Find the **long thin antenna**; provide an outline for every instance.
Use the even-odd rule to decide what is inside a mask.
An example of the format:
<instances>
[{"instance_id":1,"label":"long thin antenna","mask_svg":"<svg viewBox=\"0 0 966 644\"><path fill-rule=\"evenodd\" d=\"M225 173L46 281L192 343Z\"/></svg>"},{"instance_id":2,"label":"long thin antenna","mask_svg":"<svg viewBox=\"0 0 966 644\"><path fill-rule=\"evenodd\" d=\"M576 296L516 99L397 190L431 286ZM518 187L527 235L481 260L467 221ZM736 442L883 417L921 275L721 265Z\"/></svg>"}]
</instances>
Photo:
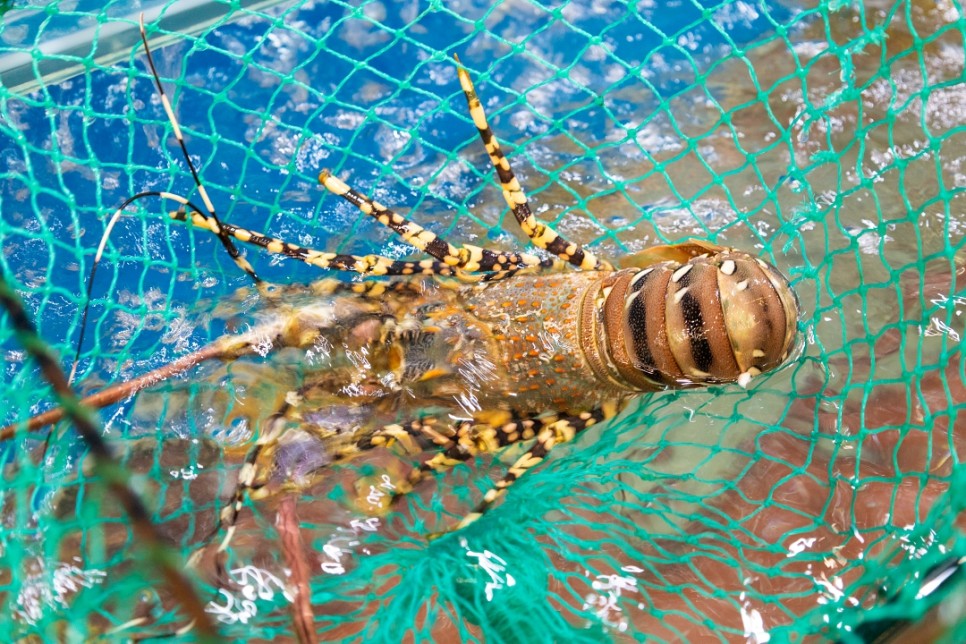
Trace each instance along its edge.
<instances>
[{"instance_id":1,"label":"long thin antenna","mask_svg":"<svg viewBox=\"0 0 966 644\"><path fill-rule=\"evenodd\" d=\"M229 255L238 267L252 278L255 283L261 282L250 263L240 254L231 237L223 228L196 168L191 159L179 124L163 87L153 59L144 24L144 15L142 11L139 15L139 30L148 65L161 101L206 210L210 221L212 231L218 236ZM86 298L81 323L81 328L73 363L68 379L69 384L74 381L84 342L94 280L97 268L112 230L128 205L145 197L154 197L171 198L201 215L201 210L194 206L183 197L164 192L146 191L128 198L117 208L106 226L93 261L86 288Z\"/></svg>"},{"instance_id":2,"label":"long thin antenna","mask_svg":"<svg viewBox=\"0 0 966 644\"><path fill-rule=\"evenodd\" d=\"M170 198L199 213L199 209L182 197L170 193L154 191L146 191L135 195L125 200L114 213L108 223L99 243L87 281L85 301L80 327L80 333L72 366L68 378L68 383L73 383L76 374L85 337L87 321L92 298L92 290L97 268L101 259L109 237L114 227L128 205L143 198L150 197Z\"/></svg>"},{"instance_id":3,"label":"long thin antenna","mask_svg":"<svg viewBox=\"0 0 966 644\"><path fill-rule=\"evenodd\" d=\"M155 66L147 37L142 13L139 17L140 34L150 71L154 79L161 101L199 193L205 208L218 227L215 231L232 260L257 283L261 282L249 262L241 256L231 237L220 228L221 223L217 216L213 205L191 159L184 140L182 132L169 100L163 89L160 78Z\"/></svg>"}]
</instances>

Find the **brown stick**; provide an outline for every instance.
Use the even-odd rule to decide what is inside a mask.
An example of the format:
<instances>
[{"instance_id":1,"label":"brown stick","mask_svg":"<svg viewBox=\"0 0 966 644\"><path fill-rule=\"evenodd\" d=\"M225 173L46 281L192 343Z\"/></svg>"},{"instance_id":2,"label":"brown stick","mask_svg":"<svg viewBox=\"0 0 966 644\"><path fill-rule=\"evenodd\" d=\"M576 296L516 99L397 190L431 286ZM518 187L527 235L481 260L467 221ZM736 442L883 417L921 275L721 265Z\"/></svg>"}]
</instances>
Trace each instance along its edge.
<instances>
[{"instance_id":1,"label":"brown stick","mask_svg":"<svg viewBox=\"0 0 966 644\"><path fill-rule=\"evenodd\" d=\"M121 504L130 519L135 542L142 547L147 561L165 581L199 632L199 639L205 641L218 641L217 629L205 609L205 604L189 578L183 573L180 558L153 523L149 512L141 498L131 487L129 472L114 459L92 412L79 401L72 390L56 356L39 336L33 323L29 318L19 297L0 272L0 305L5 309L19 341L38 364L44 377L50 384L61 407L74 425L93 456L95 474Z\"/></svg>"},{"instance_id":2,"label":"brown stick","mask_svg":"<svg viewBox=\"0 0 966 644\"><path fill-rule=\"evenodd\" d=\"M305 559L305 550L298 524L299 520L296 511L296 497L291 494L282 498L277 517L277 526L282 542L282 552L285 562L291 570L291 576L294 598L292 605L293 618L297 640L302 644L315 644L314 615L311 603L310 575L309 566Z\"/></svg>"},{"instance_id":3,"label":"brown stick","mask_svg":"<svg viewBox=\"0 0 966 644\"><path fill-rule=\"evenodd\" d=\"M224 356L227 347L225 342L216 341L196 351L134 379L116 384L83 398L80 402L87 407L99 409L126 399L141 390L178 375L206 360ZM32 432L61 421L65 415L63 407L58 407L32 417L26 423L26 430ZM0 441L12 439L19 428L24 427L23 423L16 422L0 429Z\"/></svg>"}]
</instances>

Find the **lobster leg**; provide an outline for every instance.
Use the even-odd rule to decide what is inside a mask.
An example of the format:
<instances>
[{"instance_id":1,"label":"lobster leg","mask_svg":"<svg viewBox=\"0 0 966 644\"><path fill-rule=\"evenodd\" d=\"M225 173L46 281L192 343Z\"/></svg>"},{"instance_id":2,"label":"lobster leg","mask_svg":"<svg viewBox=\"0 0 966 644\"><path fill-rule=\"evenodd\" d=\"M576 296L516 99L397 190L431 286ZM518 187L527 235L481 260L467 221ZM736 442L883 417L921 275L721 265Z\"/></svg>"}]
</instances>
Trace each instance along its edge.
<instances>
[{"instance_id":1,"label":"lobster leg","mask_svg":"<svg viewBox=\"0 0 966 644\"><path fill-rule=\"evenodd\" d=\"M246 494L255 489L258 472L258 459L266 447L278 441L287 426L286 416L292 407L292 401L287 399L280 407L277 412L270 417L256 442L248 452L244 464L239 472L236 486L231 501L222 508L220 515L220 526L225 528L225 535L218 548L218 552L225 552L235 532L238 516L243 506Z\"/></svg>"},{"instance_id":2,"label":"lobster leg","mask_svg":"<svg viewBox=\"0 0 966 644\"><path fill-rule=\"evenodd\" d=\"M431 539L464 527L479 519L508 488L531 468L541 462L555 445L566 442L591 425L616 415L624 405L619 401L576 415L549 414L534 418L519 418L497 426L466 421L455 427L437 427L434 419L417 420L404 425L398 424L388 425L345 446L333 454L336 461L344 461L371 449L399 444L407 453L417 453L427 442L440 448L437 454L410 472L406 481L399 484L390 501L394 503L432 473L441 473L482 453L491 453L513 443L535 439L535 444L513 464L507 473L486 495L474 511L449 530L429 535ZM295 400L287 400L267 422L265 429L246 457L232 500L222 509L220 526L225 529L225 535L219 547L219 552L226 550L234 534L237 520L246 496L258 488L258 462L263 450L279 440L287 424L287 416Z\"/></svg>"},{"instance_id":3,"label":"lobster leg","mask_svg":"<svg viewBox=\"0 0 966 644\"><path fill-rule=\"evenodd\" d=\"M168 214L173 219L190 223L198 228L213 232L219 230L240 241L258 246L272 253L295 259L320 268L352 272L374 276L399 276L432 275L450 277L469 283L497 281L516 275L551 270L559 270L563 265L553 260L536 258L538 263L531 265L517 264L491 272L476 273L437 260L405 261L394 260L376 255L359 256L319 251L301 246L223 222L218 222L193 208L190 213L183 207ZM179 196L165 193L165 197L176 201L184 206L189 204Z\"/></svg>"},{"instance_id":4,"label":"lobster leg","mask_svg":"<svg viewBox=\"0 0 966 644\"><path fill-rule=\"evenodd\" d=\"M592 425L614 416L624 407L624 401L615 401L577 415L552 414L531 418L519 418L498 426L465 423L447 433L442 433L424 422L413 422L407 431L428 436L443 450L409 474L406 484L400 487L392 498L393 503L410 491L430 474L443 472L481 453L491 453L513 443L535 439L534 445L512 465L506 475L485 495L483 500L473 511L453 527L446 531L429 535L431 539L467 526L479 519L505 492L510 486L530 469L541 462L555 445L570 441L579 433Z\"/></svg>"},{"instance_id":5,"label":"lobster leg","mask_svg":"<svg viewBox=\"0 0 966 644\"><path fill-rule=\"evenodd\" d=\"M149 68L165 111L207 213L201 211L183 197L170 193L149 193L179 202L183 208L170 214L173 219L190 222L217 235L234 262L256 282L260 281L251 265L239 252L232 239L257 245L270 251L323 268L355 272L370 275L400 276L416 274L454 276L466 282L493 281L514 275L523 267L552 267L555 262L528 255L495 252L468 245L457 249L428 231L369 200L325 172L319 177L329 190L342 195L398 233L406 240L439 260L415 262L395 261L374 255L360 256L315 251L222 222L219 218L189 154L181 129L155 67L142 18L140 32ZM496 273L484 276L470 275L478 271Z\"/></svg>"},{"instance_id":6,"label":"lobster leg","mask_svg":"<svg viewBox=\"0 0 966 644\"><path fill-rule=\"evenodd\" d=\"M468 72L462 66L457 55L458 73L462 89L466 98L472 119L479 132L481 139L500 180L505 200L525 234L535 246L546 250L581 270L613 270L611 264L599 258L576 243L567 240L547 225L537 220L532 213L526 196L495 136L489 125L483 108Z\"/></svg>"},{"instance_id":7,"label":"lobster leg","mask_svg":"<svg viewBox=\"0 0 966 644\"><path fill-rule=\"evenodd\" d=\"M257 498L260 487L259 462L264 452L279 442L288 424L288 416L298 402L303 392L300 391L289 397L267 421L258 439L248 452L238 476L237 483L231 499L221 510L219 525L206 541L214 536L218 530L224 529L225 534L217 550L221 553L227 550L236 530L236 524L246 496ZM395 424L383 427L369 435L344 445L333 453L333 461L345 461L366 451L380 447L390 447L398 443L407 453L416 453L421 450L414 441L430 441L449 450L456 448L456 442L447 436L451 431L433 429L433 419L417 421L405 425ZM410 491L413 487L404 485L398 489L392 500ZM473 451L465 453L464 461L474 455Z\"/></svg>"},{"instance_id":8,"label":"lobster leg","mask_svg":"<svg viewBox=\"0 0 966 644\"><path fill-rule=\"evenodd\" d=\"M555 414L532 418L517 418L498 426L466 422L457 427L450 437L440 435L441 440L435 442L443 449L408 475L409 486L414 486L423 480L429 473L441 473L481 453L491 453L516 442L532 440L543 427L559 420L560 416ZM422 425L418 430L425 433L431 430L438 435L437 431ZM398 494L407 493L408 489Z\"/></svg>"},{"instance_id":9,"label":"lobster leg","mask_svg":"<svg viewBox=\"0 0 966 644\"><path fill-rule=\"evenodd\" d=\"M398 486L390 502L395 503L400 497L409 492L430 473L435 472L440 473L472 458L480 451L476 443L468 437L473 427L473 423L467 422L462 423L454 430L451 426L441 430L434 428L431 420L413 422L409 427L409 431L428 439L440 448L439 452L417 468L410 471L406 481Z\"/></svg>"},{"instance_id":10,"label":"lobster leg","mask_svg":"<svg viewBox=\"0 0 966 644\"><path fill-rule=\"evenodd\" d=\"M440 449L437 454L410 472L407 478L408 485L401 486L394 495L393 501L405 494L432 473L442 473L459 464L468 460L481 453L492 453L517 442L534 440L543 429L565 420L573 425L579 417L562 416L558 414L545 414L538 417L520 417L497 426L483 423L464 422L456 427L436 428L433 419L415 421L406 426L394 425L384 428L373 435L369 442L370 446L387 445L398 440L401 432L405 432L412 436L428 439Z\"/></svg>"},{"instance_id":11,"label":"lobster leg","mask_svg":"<svg viewBox=\"0 0 966 644\"><path fill-rule=\"evenodd\" d=\"M496 251L468 244L461 246L454 246L432 232L409 220L383 205L360 193L326 171L319 174L319 180L326 189L355 205L360 211L374 218L381 224L389 228L402 237L404 241L435 258L446 265L470 272L505 271L514 268L525 267L562 268L564 263L551 260L544 260L532 254Z\"/></svg>"},{"instance_id":12,"label":"lobster leg","mask_svg":"<svg viewBox=\"0 0 966 644\"><path fill-rule=\"evenodd\" d=\"M506 491L509 487L533 467L543 461L554 446L570 441L578 434L593 425L617 414L622 407L622 403L616 402L575 415L552 416L545 419L534 419L529 430L537 432L534 445L511 466L509 470L500 481L484 495L483 501L469 514L453 527L446 531L429 535L430 540L436 538L445 533L461 529L477 521Z\"/></svg>"}]
</instances>

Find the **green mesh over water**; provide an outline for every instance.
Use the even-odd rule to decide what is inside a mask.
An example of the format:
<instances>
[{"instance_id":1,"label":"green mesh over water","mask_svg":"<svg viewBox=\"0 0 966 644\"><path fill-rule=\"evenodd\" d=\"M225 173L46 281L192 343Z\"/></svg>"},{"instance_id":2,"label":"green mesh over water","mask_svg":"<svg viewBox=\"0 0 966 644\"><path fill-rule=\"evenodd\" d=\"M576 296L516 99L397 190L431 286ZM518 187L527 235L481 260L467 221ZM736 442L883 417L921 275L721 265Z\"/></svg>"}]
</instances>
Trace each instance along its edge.
<instances>
[{"instance_id":1,"label":"green mesh over water","mask_svg":"<svg viewBox=\"0 0 966 644\"><path fill-rule=\"evenodd\" d=\"M154 54L202 176L223 219L315 248L408 257L413 250L316 184L323 167L452 240L520 250L526 242L508 213L459 91L452 55L457 52L474 77L493 126L541 219L614 262L645 247L691 237L758 252L789 276L801 303L802 352L788 367L743 389L735 386L645 395L617 419L585 432L515 484L498 506L470 528L428 543L423 537L469 512L520 451L475 460L423 485L385 516L367 512L354 491L391 482L405 456L380 454L335 468L309 485L247 501L223 569L206 540L231 492L255 428L241 420L259 392L299 367L293 356L268 356L268 372L254 364L208 365L101 412L106 436L154 513L152 519L184 559L225 638L414 641L802 640L816 636L853 641L888 620L907 620L961 642L966 632L958 575L932 595L921 591L926 573L966 555L962 519L966 493L963 336L963 236L966 175L966 16L959 0L643 2L634 6L577 1L551 6L528 2L195 3L183 0L145 8ZM0 266L68 370L80 331L86 279L108 218L123 198L148 189L190 194L193 187L135 40L138 3L65 1L34 5L15 0L0 6ZM72 429L61 424L50 435L21 432L0 446L0 639L131 638L170 634L186 625L177 600L149 566L128 518L85 466L85 449ZM165 217L169 204L144 200L117 224L98 272L78 375L83 392L136 376L245 325L256 297L216 240ZM19 422L52 406L49 389L0 314L3 423ZM266 280L305 284L321 271L248 249L247 257ZM307 582L311 618L293 603L299 578ZM208 403L228 391L231 417Z\"/></svg>"}]
</instances>

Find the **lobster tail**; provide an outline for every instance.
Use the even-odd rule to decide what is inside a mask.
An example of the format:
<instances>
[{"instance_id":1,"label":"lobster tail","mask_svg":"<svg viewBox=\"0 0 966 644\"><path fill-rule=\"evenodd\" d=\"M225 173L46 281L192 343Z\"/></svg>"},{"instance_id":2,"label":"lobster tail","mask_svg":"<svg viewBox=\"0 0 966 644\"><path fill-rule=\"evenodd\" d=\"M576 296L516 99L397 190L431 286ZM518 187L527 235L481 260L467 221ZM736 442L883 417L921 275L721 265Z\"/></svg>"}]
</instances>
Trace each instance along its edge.
<instances>
[{"instance_id":1,"label":"lobster tail","mask_svg":"<svg viewBox=\"0 0 966 644\"><path fill-rule=\"evenodd\" d=\"M723 249L719 253L698 255L685 262L666 261L643 269L628 269L615 274L605 289L602 311L603 342L612 376L632 387L643 390L685 387L734 381L746 386L751 377L779 366L790 354L796 334L798 303L786 279L774 268L752 255L739 251Z\"/></svg>"}]
</instances>

